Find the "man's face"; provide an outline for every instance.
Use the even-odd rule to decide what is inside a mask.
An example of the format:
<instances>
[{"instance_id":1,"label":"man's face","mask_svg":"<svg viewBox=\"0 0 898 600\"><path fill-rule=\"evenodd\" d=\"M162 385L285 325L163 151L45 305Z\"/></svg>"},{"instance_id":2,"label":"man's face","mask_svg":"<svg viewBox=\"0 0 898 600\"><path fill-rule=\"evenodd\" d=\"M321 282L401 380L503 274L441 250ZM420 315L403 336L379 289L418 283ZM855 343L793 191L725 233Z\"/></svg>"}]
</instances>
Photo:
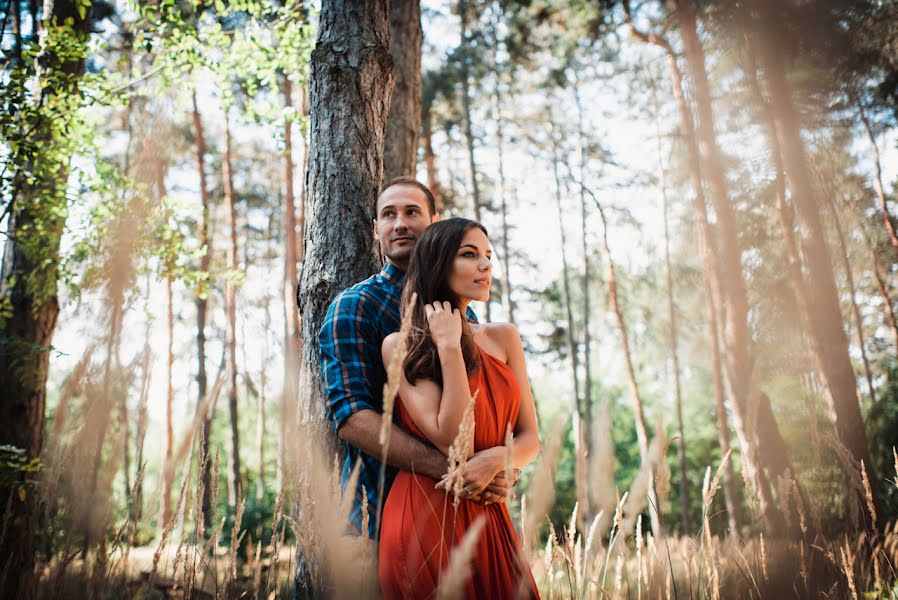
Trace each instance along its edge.
<instances>
[{"instance_id":1,"label":"man's face","mask_svg":"<svg viewBox=\"0 0 898 600\"><path fill-rule=\"evenodd\" d=\"M377 211L374 223L374 233L380 244L382 252L388 261L401 268L406 269L417 241L429 225L439 219L439 215L430 215L426 195L415 186L399 184L391 187L384 191L378 200L376 207Z\"/></svg>"}]
</instances>

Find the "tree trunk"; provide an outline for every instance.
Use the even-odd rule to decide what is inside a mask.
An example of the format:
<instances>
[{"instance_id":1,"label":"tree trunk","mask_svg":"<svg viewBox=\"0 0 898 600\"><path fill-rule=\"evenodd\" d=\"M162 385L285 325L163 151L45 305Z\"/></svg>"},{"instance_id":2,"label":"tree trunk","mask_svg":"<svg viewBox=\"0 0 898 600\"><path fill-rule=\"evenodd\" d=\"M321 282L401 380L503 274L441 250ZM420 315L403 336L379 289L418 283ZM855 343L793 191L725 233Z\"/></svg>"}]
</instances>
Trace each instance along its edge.
<instances>
[{"instance_id":1,"label":"tree trunk","mask_svg":"<svg viewBox=\"0 0 898 600\"><path fill-rule=\"evenodd\" d=\"M585 522L585 515L590 512L589 493L590 486L586 476L588 471L586 446L589 424L585 417L579 381L579 361L572 305L570 275L566 249L566 233L564 223L564 210L562 204L562 183L559 167L562 159L558 147L558 135L554 121L550 120L550 133L551 139L555 197L560 239L560 250L562 262L562 296L567 328L565 339L570 362L574 397L574 437L576 460L576 493L579 506L578 522L581 529Z\"/></svg>"},{"instance_id":2,"label":"tree trunk","mask_svg":"<svg viewBox=\"0 0 898 600\"><path fill-rule=\"evenodd\" d=\"M395 83L390 102L390 109L386 127L384 154L384 182L402 176L415 177L417 158L418 138L421 127L421 94L422 90L421 67L421 57L422 33L420 0L390 0L390 21L391 53L394 65Z\"/></svg>"},{"instance_id":3,"label":"tree trunk","mask_svg":"<svg viewBox=\"0 0 898 600\"><path fill-rule=\"evenodd\" d=\"M371 224L383 176L382 156L389 101L394 81L390 52L387 2L381 0L363 9L337 1L323 2L317 42L311 58L310 105L311 136L309 170L308 218L305 235L305 257L300 286L300 306L303 346L301 384L300 422L323 425L324 406L320 394L318 332L331 299L340 291L377 271L380 266L376 252Z\"/></svg>"},{"instance_id":4,"label":"tree trunk","mask_svg":"<svg viewBox=\"0 0 898 600\"><path fill-rule=\"evenodd\" d=\"M826 246L800 129L799 117L792 102L791 92L786 81L782 57L775 39L767 37L762 56L777 135L782 152L784 169L788 179L797 216L802 248L808 273L809 294L814 300L810 307L813 326L820 340L825 381L831 417L840 441L859 464L863 463L869 481L876 481L859 404L856 380L848 351L848 340L844 330L836 285L828 250ZM765 13L763 32L769 36L777 21L775 9L764 2L760 4ZM875 487L872 491L872 505L878 507L878 495ZM859 489L857 501L863 507L868 506ZM872 526L872 519L867 521L867 527Z\"/></svg>"},{"instance_id":5,"label":"tree trunk","mask_svg":"<svg viewBox=\"0 0 898 600\"><path fill-rule=\"evenodd\" d=\"M653 99L655 103L655 117L658 160L658 179L663 205L664 254L666 278L666 288L668 315L670 354L672 362L674 381L674 400L678 432L679 488L682 530L684 535L690 535L689 505L689 487L687 479L686 454L686 444L683 421L678 342L678 331L674 302L673 279L670 255L669 202L666 185L666 171L663 161L660 127L658 125L658 107L653 81L652 86Z\"/></svg>"},{"instance_id":6,"label":"tree trunk","mask_svg":"<svg viewBox=\"0 0 898 600\"><path fill-rule=\"evenodd\" d=\"M431 115L426 112L423 128L424 159L427 176L427 185L434 196L437 210L438 213L442 213L444 208L444 202L443 198L442 187L439 182L438 171L436 165L436 156L433 148L432 139L432 132Z\"/></svg>"},{"instance_id":7,"label":"tree trunk","mask_svg":"<svg viewBox=\"0 0 898 600\"><path fill-rule=\"evenodd\" d=\"M294 457L289 454L290 446L287 442L288 437L296 418L296 406L298 390L299 360L301 349L301 334L296 296L298 285L298 256L299 248L297 243L293 151L292 121L288 118L284 124L285 149L284 154L284 181L285 189L283 210L284 242L284 257L285 262L283 295L285 318L284 347L284 385L280 426L279 479L282 484L286 480L285 473L292 471ZM286 76L283 81L284 107L289 110L293 108L292 83Z\"/></svg>"},{"instance_id":8,"label":"tree trunk","mask_svg":"<svg viewBox=\"0 0 898 600\"><path fill-rule=\"evenodd\" d=\"M659 506L654 483L654 471L649 454L649 438L645 420L644 407L638 385L632 360L627 329L622 309L620 305L616 279L616 275L608 241L608 225L602 208L597 199L594 199L602 222L602 241L606 264L606 274L608 279L609 297L621 338L622 346L629 385L642 466L650 470L647 494L649 501L649 513L653 536L661 538L662 532Z\"/></svg>"},{"instance_id":9,"label":"tree trunk","mask_svg":"<svg viewBox=\"0 0 898 600\"><path fill-rule=\"evenodd\" d=\"M204 129L194 93L192 97L192 117L195 139L196 164L199 177L199 187L201 203L200 217L197 224L197 237L204 251L200 259L199 272L203 277L208 276L212 251L212 242L209 229L210 207L208 187L204 163L206 151ZM196 335L198 368L196 377L198 394L197 403L198 410L203 404L207 394L206 347L205 329L208 305L206 283L201 283L195 301L197 312L197 330ZM202 456L207 457L202 470L203 488L202 509L204 517L204 527L211 527L212 502L211 498L212 487L209 456L212 416L210 409L202 420L201 440Z\"/></svg>"},{"instance_id":10,"label":"tree trunk","mask_svg":"<svg viewBox=\"0 0 898 600\"><path fill-rule=\"evenodd\" d=\"M84 70L84 59L71 60L42 49L38 59L44 87L33 103L65 107L59 117L39 119L31 126L29 140L35 144L36 156L27 147L9 157L9 167L17 174L12 208L7 218L7 230L0 279L0 298L7 304L8 314L0 320L0 388L4 397L0 407L0 445L10 445L23 450L28 460L39 458L43 440L43 425L50 348L59 310L57 292L59 249L67 211L66 191L70 155L59 155L56 141L63 136L79 106L78 85ZM0 588L0 597L30 598L32 593L33 541L37 498L25 484L33 475L17 472L14 481L0 486L0 506L9 511L4 520L6 529L0 541L0 552L6 577ZM40 26L42 39L51 34L49 22L69 23L73 33L74 56L87 44L88 23L78 13L74 2L56 2ZM25 184L23 175L28 171L39 173L34 184ZM26 489L24 502L20 500L19 489Z\"/></svg>"},{"instance_id":11,"label":"tree trunk","mask_svg":"<svg viewBox=\"0 0 898 600\"><path fill-rule=\"evenodd\" d=\"M698 216L700 249L703 261L703 275L707 291L706 306L709 317L709 330L711 334L712 362L712 371L715 376L715 397L718 408L718 420L723 417L725 422L726 413L723 409L724 394L723 359L720 349L718 321L723 319L723 296L720 258L716 248L715 234L708 218L704 192L699 145L694 126L692 114L683 90L682 75L673 48L667 40L659 36L641 32L632 23L628 1L624 0L625 13L632 33L639 40L659 46L664 50L674 96L678 109L681 130L687 147L690 178L693 195L693 205ZM744 405L731 395L733 418L742 453L742 459L749 477L758 490L760 512L768 530L775 531L775 508L769 495L769 490L761 484L756 438L747 429L747 423L743 417ZM722 427L718 431L721 448L729 447L728 428ZM735 495L730 485L731 499L735 501ZM739 516L731 515L737 521Z\"/></svg>"},{"instance_id":12,"label":"tree trunk","mask_svg":"<svg viewBox=\"0 0 898 600\"><path fill-rule=\"evenodd\" d=\"M854 275L849 258L843 230L836 206L830 197L829 206L839 243L842 264L845 271L847 284L849 288L852 310L858 335L858 342L864 368L865 377L867 381L871 404L876 404L876 397L871 368L867 353L862 318L856 296L856 288Z\"/></svg>"},{"instance_id":13,"label":"tree trunk","mask_svg":"<svg viewBox=\"0 0 898 600\"><path fill-rule=\"evenodd\" d=\"M868 117L859 98L855 101L871 150L874 166L874 184L879 201L883 219L892 247L898 254L898 234L892 217L888 208L884 185L883 186L881 163L879 149Z\"/></svg>"},{"instance_id":14,"label":"tree trunk","mask_svg":"<svg viewBox=\"0 0 898 600\"><path fill-rule=\"evenodd\" d=\"M236 196L233 183L232 149L230 129L229 111L226 107L225 120L225 150L222 164L225 201L227 206L228 224L230 243L227 249L227 266L232 275L226 278L225 286L227 378L231 440L229 492L232 508L238 507L243 496L241 478L241 466L238 423L239 424L236 350L236 286L232 278L238 267L237 219L236 214Z\"/></svg>"},{"instance_id":15,"label":"tree trunk","mask_svg":"<svg viewBox=\"0 0 898 600\"><path fill-rule=\"evenodd\" d=\"M161 501L160 520L158 528L160 533L165 529L172 517L171 498L174 471L172 463L174 442L173 423L173 412L174 390L172 377L174 362L173 342L174 332L174 317L172 285L172 279L170 273L166 278L167 316L166 320L167 328L166 391L165 434L165 445L163 474L161 478Z\"/></svg>"},{"instance_id":16,"label":"tree trunk","mask_svg":"<svg viewBox=\"0 0 898 600\"><path fill-rule=\"evenodd\" d=\"M303 438L326 443L334 438L324 416L318 334L329 304L338 292L372 274L380 267L371 225L376 201L383 181L383 153L386 123L394 80L389 39L388 3L384 0L368 2L364 6L332 0L322 2L316 46L311 55L310 106L311 135L309 169L308 219L305 234L305 255L300 286L300 311L302 322L302 366L300 384L299 422L304 426ZM315 559L304 555L312 548L303 548L297 560L296 595L301 598L313 595Z\"/></svg>"},{"instance_id":17,"label":"tree trunk","mask_svg":"<svg viewBox=\"0 0 898 600\"><path fill-rule=\"evenodd\" d=\"M469 81L468 55L471 50L468 38L468 0L459 0L458 5L460 20L460 48L461 54L460 73L462 92L463 128L468 164L468 188L471 194L474 212L475 221L482 223L483 216L474 146L475 142L473 133L470 89ZM488 300L485 304L485 318L487 322L491 320L490 311L490 303Z\"/></svg>"},{"instance_id":18,"label":"tree trunk","mask_svg":"<svg viewBox=\"0 0 898 600\"><path fill-rule=\"evenodd\" d=\"M893 337L896 355L898 355L898 320L896 317L889 290L879 268L879 257L873 244L863 227L861 223L859 226L864 237L867 248L870 255L872 272L877 283L877 288L884 306L884 310L887 322Z\"/></svg>"},{"instance_id":19,"label":"tree trunk","mask_svg":"<svg viewBox=\"0 0 898 600\"><path fill-rule=\"evenodd\" d=\"M693 0L674 0L686 57L693 79L696 110L698 117L696 144L715 209L719 234L716 244L710 233L710 225L704 229L704 242L709 246L706 250L719 257L712 274L712 290L717 296L716 307L722 314L724 347L723 362L727 392L733 404L733 418L750 481L755 485L759 503L758 507L766 532L771 533L779 530L782 518L761 475L756 432L748 429L760 403L758 386L751 367L750 344L747 315L748 311L747 297L742 273L741 252L733 209L717 143L704 53L698 38ZM703 202L700 211L703 221L707 223L707 214Z\"/></svg>"},{"instance_id":20,"label":"tree trunk","mask_svg":"<svg viewBox=\"0 0 898 600\"><path fill-rule=\"evenodd\" d=\"M499 25L498 21L501 15L497 14L492 26L493 42L493 71L495 83L492 96L492 106L496 127L497 170L496 175L496 193L499 203L501 226L501 252L499 258L502 268L503 278L501 292L501 298L508 322L515 324L514 309L511 297L511 288L509 238L507 190L505 171L505 159L504 154L505 148L503 102L501 84L503 78L499 63Z\"/></svg>"}]
</instances>

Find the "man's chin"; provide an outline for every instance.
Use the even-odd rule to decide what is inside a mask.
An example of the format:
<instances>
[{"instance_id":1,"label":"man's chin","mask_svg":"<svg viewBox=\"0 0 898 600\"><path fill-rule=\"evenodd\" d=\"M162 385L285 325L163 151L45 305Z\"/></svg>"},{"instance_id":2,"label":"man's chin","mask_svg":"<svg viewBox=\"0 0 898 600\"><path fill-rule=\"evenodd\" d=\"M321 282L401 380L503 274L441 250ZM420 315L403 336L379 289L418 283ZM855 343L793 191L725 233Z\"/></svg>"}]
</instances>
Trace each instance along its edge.
<instances>
[{"instance_id":1,"label":"man's chin","mask_svg":"<svg viewBox=\"0 0 898 600\"><path fill-rule=\"evenodd\" d=\"M413 253L413 247L411 248L402 248L384 255L393 263L399 265L407 265Z\"/></svg>"}]
</instances>

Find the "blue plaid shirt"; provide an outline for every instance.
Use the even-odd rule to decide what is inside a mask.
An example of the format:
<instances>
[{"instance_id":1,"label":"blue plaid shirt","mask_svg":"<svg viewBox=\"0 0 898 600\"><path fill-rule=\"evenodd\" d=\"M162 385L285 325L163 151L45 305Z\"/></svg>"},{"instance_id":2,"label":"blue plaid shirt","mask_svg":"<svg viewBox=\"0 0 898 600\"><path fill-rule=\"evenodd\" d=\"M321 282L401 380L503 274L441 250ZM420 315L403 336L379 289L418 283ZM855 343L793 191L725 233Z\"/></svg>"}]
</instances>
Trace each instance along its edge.
<instances>
[{"instance_id":1,"label":"blue plaid shirt","mask_svg":"<svg viewBox=\"0 0 898 600\"><path fill-rule=\"evenodd\" d=\"M400 328L400 299L405 273L393 264L387 263L380 272L338 294L329 307L319 335L326 412L336 432L345 421L357 411L369 409L379 413L383 411L383 387L387 378L381 355L381 345L386 336ZM340 480L345 494L350 474L357 460L360 460L360 471L349 521L361 532L363 488L367 497L369 520L367 535L372 539L376 537L376 523L380 510L377 497L380 460L343 441L344 457ZM385 500L396 471L394 468L387 466L383 494ZM469 320L476 322L476 317L469 307L467 315Z\"/></svg>"}]
</instances>

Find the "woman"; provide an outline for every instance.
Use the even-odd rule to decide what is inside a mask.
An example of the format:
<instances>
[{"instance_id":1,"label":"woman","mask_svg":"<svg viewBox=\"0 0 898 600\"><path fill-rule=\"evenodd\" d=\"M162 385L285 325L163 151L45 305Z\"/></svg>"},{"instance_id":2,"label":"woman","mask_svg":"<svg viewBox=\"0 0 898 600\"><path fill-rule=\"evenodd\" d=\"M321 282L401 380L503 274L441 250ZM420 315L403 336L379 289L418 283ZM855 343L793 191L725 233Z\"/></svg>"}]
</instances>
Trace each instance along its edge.
<instances>
[{"instance_id":1,"label":"woman","mask_svg":"<svg viewBox=\"0 0 898 600\"><path fill-rule=\"evenodd\" d=\"M516 469L534 460L540 448L534 402L530 392L521 340L513 324L473 325L462 319L470 300L487 301L491 278L491 252L485 228L468 219L454 218L432 224L418 241L410 263L403 296L403 310L412 310L412 330L394 411L399 424L448 455L474 394L474 436L466 455L478 452L485 458L464 470L464 490L455 509L452 496L431 478L402 470L394 481L383 509L379 551L379 572L384 598L433 598L452 552L475 521L482 518L484 523L471 558L472 574L466 583L465 598L538 598L537 588L524 558L505 503L479 502L479 494L506 468L508 459ZM384 364L389 364L399 341L398 332L385 338L382 348ZM511 457L506 457L505 438L509 425L514 435ZM414 306L407 306L413 292L419 298Z\"/></svg>"}]
</instances>

